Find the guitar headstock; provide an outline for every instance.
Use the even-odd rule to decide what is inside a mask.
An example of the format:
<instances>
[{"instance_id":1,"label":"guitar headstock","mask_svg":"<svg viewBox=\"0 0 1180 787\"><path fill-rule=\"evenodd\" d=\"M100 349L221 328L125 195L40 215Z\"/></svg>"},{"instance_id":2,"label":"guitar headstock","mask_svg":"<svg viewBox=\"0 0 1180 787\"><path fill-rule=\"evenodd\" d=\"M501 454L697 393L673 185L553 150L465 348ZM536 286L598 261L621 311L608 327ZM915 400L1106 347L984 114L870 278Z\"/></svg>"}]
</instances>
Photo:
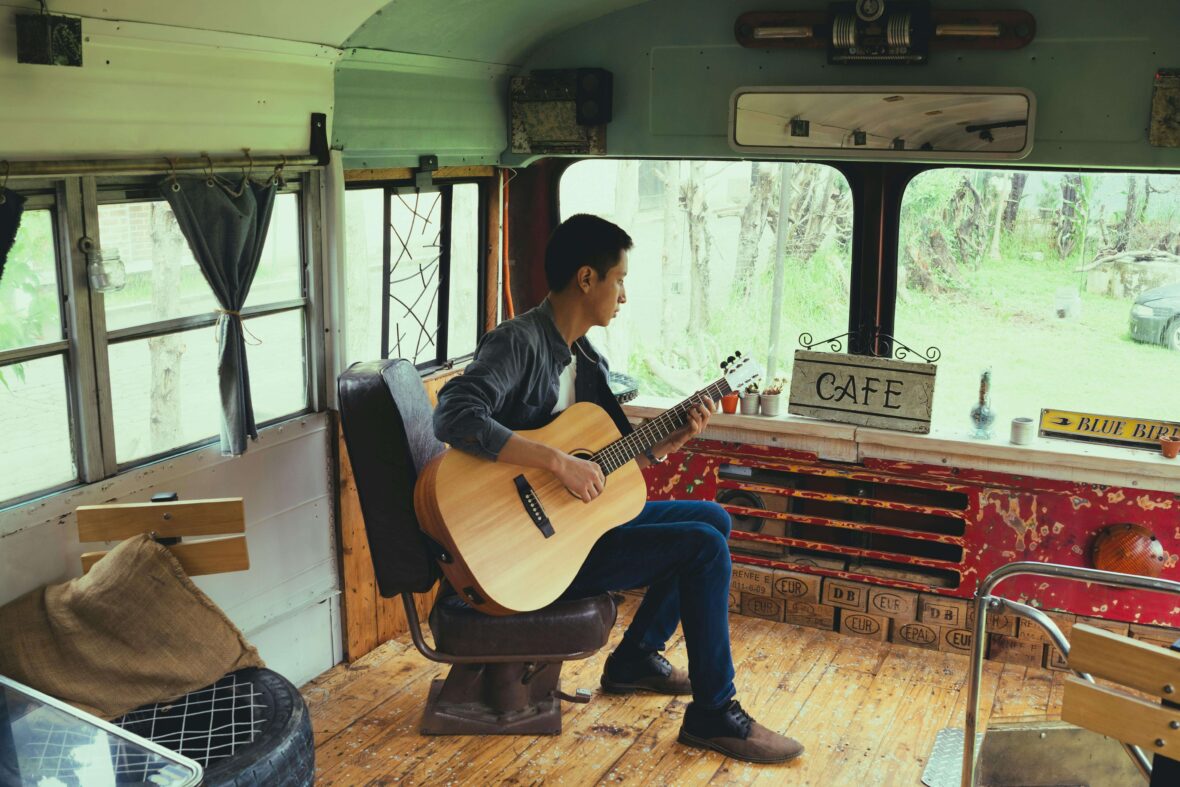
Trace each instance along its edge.
<instances>
[{"instance_id":1,"label":"guitar headstock","mask_svg":"<svg viewBox=\"0 0 1180 787\"><path fill-rule=\"evenodd\" d=\"M720 364L724 374L724 378L731 391L740 391L751 382L757 380L763 375L764 371L760 364L740 352L736 352Z\"/></svg>"}]
</instances>

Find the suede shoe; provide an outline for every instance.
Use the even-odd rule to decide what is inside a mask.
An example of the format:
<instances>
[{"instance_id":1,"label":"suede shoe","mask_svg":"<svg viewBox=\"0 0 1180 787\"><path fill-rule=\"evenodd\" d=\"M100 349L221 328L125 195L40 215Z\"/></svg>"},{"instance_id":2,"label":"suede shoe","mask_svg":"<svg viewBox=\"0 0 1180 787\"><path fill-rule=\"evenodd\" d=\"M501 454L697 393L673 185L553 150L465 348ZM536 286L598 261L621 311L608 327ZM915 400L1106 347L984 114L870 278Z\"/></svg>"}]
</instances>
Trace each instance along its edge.
<instances>
[{"instance_id":1,"label":"suede shoe","mask_svg":"<svg viewBox=\"0 0 1180 787\"><path fill-rule=\"evenodd\" d=\"M628 694L641 691L669 695L684 695L691 694L692 690L687 671L674 666L657 651L643 654L641 658L632 660L622 660L614 652L608 656L600 682L602 688L605 692L615 694Z\"/></svg>"},{"instance_id":2,"label":"suede shoe","mask_svg":"<svg viewBox=\"0 0 1180 787\"><path fill-rule=\"evenodd\" d=\"M713 750L732 758L754 763L775 763L793 759L803 754L804 748L798 741L770 730L754 721L741 707L737 700L732 700L721 708L714 710L699 708L694 702L687 707L678 740L682 743L694 747Z\"/></svg>"}]
</instances>

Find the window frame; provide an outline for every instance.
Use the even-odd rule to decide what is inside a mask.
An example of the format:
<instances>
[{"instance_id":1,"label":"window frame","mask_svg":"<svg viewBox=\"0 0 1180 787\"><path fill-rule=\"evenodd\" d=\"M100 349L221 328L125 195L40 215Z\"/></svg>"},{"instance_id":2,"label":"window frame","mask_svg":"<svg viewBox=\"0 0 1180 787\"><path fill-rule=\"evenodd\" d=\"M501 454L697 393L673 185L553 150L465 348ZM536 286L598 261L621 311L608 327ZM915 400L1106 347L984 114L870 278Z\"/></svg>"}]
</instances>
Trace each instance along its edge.
<instances>
[{"instance_id":1,"label":"window frame","mask_svg":"<svg viewBox=\"0 0 1180 787\"><path fill-rule=\"evenodd\" d=\"M488 280L485 274L487 252L489 245L488 209L496 178L476 177L436 178L428 189L440 191L441 209L444 219L440 225L439 294L434 358L414 365L423 376L437 371L450 369L472 358L475 351L453 356L448 353L451 264L450 244L452 211L452 186L474 184L478 187L477 206L477 292L476 341L486 333ZM346 182L345 191L383 191L383 221L382 250L383 292L390 275L392 248L390 228L392 198L399 193L416 190L416 183L411 179L360 181ZM381 357L388 358L389 317L388 298L382 297Z\"/></svg>"},{"instance_id":2,"label":"window frame","mask_svg":"<svg viewBox=\"0 0 1180 787\"><path fill-rule=\"evenodd\" d=\"M110 331L106 327L103 293L90 290L83 241L88 239L101 249L98 215L98 204L148 201L155 198L159 175L128 177L75 176L8 184L10 188L27 196L26 210L49 208L53 217L59 305L64 339L0 352L0 366L62 355L64 359L66 395L76 475L73 480L0 501L0 511L73 488L105 480L132 469L180 455L216 443L220 438L214 425L211 437L120 463L116 459L109 354L110 345L215 325L221 315L211 312ZM314 168L289 173L291 182L282 193L296 193L299 237L300 297L253 306L242 311L245 319L302 310L305 376L306 408L257 423L259 429L324 409L327 400L325 328L322 205L323 174Z\"/></svg>"}]
</instances>

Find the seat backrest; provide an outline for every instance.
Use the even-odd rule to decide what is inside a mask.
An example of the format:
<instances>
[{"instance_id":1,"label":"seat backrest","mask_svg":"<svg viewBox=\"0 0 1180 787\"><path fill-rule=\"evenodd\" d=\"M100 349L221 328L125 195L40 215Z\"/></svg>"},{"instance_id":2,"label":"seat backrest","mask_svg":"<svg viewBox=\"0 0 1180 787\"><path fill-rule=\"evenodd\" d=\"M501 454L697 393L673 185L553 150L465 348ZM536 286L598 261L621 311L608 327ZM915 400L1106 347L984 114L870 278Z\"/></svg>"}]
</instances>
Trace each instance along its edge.
<instances>
[{"instance_id":1,"label":"seat backrest","mask_svg":"<svg viewBox=\"0 0 1180 787\"><path fill-rule=\"evenodd\" d=\"M169 548L189 576L249 570L249 559L245 535L227 535L245 533L243 498L233 498L178 501L175 494L164 493L161 497L170 498L146 503L110 504L79 506L76 511L79 541L83 543L121 540L142 534L148 534ZM106 554L106 550L82 553L81 560L84 574ZM200 541L182 542L184 537L201 537Z\"/></svg>"},{"instance_id":2,"label":"seat backrest","mask_svg":"<svg viewBox=\"0 0 1180 787\"><path fill-rule=\"evenodd\" d=\"M338 380L339 405L344 438L353 471L379 592L386 598L405 592L424 592L432 588L440 573L417 522L413 504L413 492L419 469L446 447L434 437L431 406L416 366L402 359L356 363L343 373Z\"/></svg>"},{"instance_id":3,"label":"seat backrest","mask_svg":"<svg viewBox=\"0 0 1180 787\"><path fill-rule=\"evenodd\" d=\"M1123 742L1141 746L1145 751L1160 753L1174 759L1180 750L1180 712L1116 689L1071 677L1066 683L1062 709L1063 720ZM1180 653L1083 624L1077 624L1071 631L1069 662L1070 668L1158 698L1174 701L1180 694Z\"/></svg>"}]
</instances>

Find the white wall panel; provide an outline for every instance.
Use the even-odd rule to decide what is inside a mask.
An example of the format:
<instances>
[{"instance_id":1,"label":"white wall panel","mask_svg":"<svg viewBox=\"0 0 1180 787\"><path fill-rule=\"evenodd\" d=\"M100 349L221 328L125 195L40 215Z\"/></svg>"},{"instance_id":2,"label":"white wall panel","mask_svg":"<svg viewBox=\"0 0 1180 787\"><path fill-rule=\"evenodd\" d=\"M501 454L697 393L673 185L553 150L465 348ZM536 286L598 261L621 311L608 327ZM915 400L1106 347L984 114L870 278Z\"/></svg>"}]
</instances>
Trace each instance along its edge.
<instances>
[{"instance_id":1,"label":"white wall panel","mask_svg":"<svg viewBox=\"0 0 1180 787\"><path fill-rule=\"evenodd\" d=\"M183 501L211 497L241 497L245 500L246 534L251 563L249 571L199 577L193 579L255 643L270 643L262 654L272 668L301 684L339 659L339 615L332 611L340 586L335 549L331 476L331 440L327 416L317 413L265 429L244 455L236 458L221 457L217 444L84 487L0 512L0 605L44 584L58 583L80 574L80 553L100 547L78 542L74 511L78 505L146 501L156 491L176 491Z\"/></svg>"},{"instance_id":2,"label":"white wall panel","mask_svg":"<svg viewBox=\"0 0 1180 787\"><path fill-rule=\"evenodd\" d=\"M16 63L14 8L0 6L0 94L4 100L0 119L0 157L16 160L210 153L239 153L244 146L256 153L306 153L310 144L309 123L312 112L332 114L334 65L340 51L330 47L234 34L97 19L83 19L84 63L81 68L20 64Z\"/></svg>"}]
</instances>

